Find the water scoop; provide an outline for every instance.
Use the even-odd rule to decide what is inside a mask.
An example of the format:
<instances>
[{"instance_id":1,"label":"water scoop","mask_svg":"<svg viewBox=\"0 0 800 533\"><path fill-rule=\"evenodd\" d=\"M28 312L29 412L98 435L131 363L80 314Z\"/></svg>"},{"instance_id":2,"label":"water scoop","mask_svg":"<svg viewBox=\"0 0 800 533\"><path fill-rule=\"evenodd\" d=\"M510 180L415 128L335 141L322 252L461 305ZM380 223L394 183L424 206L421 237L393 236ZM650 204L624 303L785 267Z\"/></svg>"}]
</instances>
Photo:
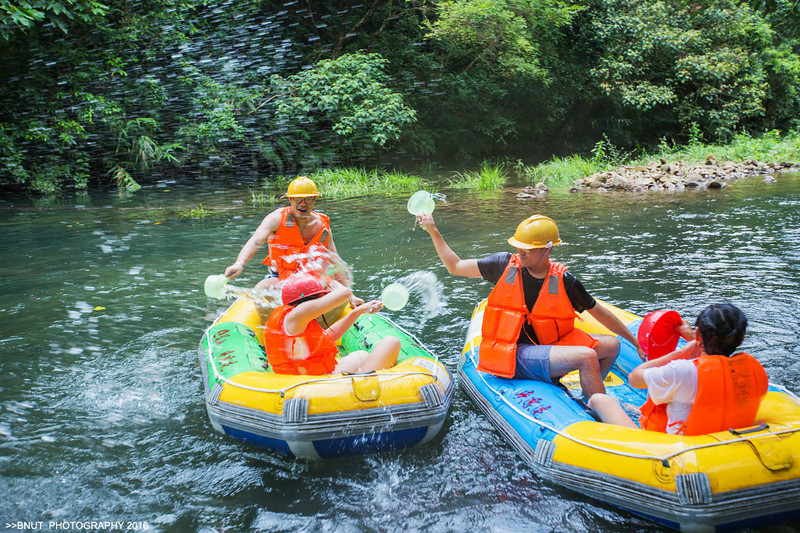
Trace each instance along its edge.
<instances>
[{"instance_id":1,"label":"water scoop","mask_svg":"<svg viewBox=\"0 0 800 533\"><path fill-rule=\"evenodd\" d=\"M217 299L224 299L227 291L227 284L228 280L223 273L219 275L209 275L206 279L204 285L204 291L207 297Z\"/></svg>"},{"instance_id":2,"label":"water scoop","mask_svg":"<svg viewBox=\"0 0 800 533\"><path fill-rule=\"evenodd\" d=\"M408 301L409 297L409 291L403 284L397 283L392 283L383 289L380 299L385 307L390 310L395 311L402 309Z\"/></svg>"},{"instance_id":3,"label":"water scoop","mask_svg":"<svg viewBox=\"0 0 800 533\"><path fill-rule=\"evenodd\" d=\"M407 209L411 214L416 216L428 214L432 214L435 208L435 200L429 192L423 190L415 193L409 198L407 205Z\"/></svg>"}]
</instances>

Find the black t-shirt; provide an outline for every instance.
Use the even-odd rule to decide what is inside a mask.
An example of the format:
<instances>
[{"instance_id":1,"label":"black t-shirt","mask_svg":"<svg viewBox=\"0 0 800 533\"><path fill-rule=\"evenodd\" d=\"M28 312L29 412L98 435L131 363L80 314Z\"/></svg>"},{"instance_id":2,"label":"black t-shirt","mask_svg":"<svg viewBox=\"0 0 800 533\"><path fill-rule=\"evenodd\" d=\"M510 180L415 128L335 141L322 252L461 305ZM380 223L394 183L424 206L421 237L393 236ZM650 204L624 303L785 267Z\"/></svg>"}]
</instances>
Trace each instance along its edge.
<instances>
[{"instance_id":1,"label":"black t-shirt","mask_svg":"<svg viewBox=\"0 0 800 533\"><path fill-rule=\"evenodd\" d=\"M579 313L593 308L596 304L595 299L590 295L577 277L568 271L563 274L564 286L570 302L575 311ZM498 252L478 260L478 265L482 278L494 284L499 280L511 260L512 254L507 252ZM526 269L522 267L522 282L526 305L529 311L533 308L545 279L534 278ZM532 327L529 322L525 320L517 344L538 344L538 340Z\"/></svg>"}]
</instances>

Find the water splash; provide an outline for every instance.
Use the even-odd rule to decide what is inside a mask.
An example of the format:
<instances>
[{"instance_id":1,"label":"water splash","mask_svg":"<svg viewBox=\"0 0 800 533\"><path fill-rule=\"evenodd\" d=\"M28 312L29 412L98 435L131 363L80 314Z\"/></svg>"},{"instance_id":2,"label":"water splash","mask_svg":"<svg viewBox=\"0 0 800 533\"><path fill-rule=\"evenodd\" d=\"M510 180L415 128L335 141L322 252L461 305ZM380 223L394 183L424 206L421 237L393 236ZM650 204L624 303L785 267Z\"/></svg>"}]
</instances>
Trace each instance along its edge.
<instances>
[{"instance_id":1,"label":"water splash","mask_svg":"<svg viewBox=\"0 0 800 533\"><path fill-rule=\"evenodd\" d=\"M447 203L446 199L446 195L442 193L430 193L431 198L435 201L437 201L441 202L446 205Z\"/></svg>"},{"instance_id":2,"label":"water splash","mask_svg":"<svg viewBox=\"0 0 800 533\"><path fill-rule=\"evenodd\" d=\"M442 301L443 295L443 287L434 273L427 271L417 271L397 280L408 288L410 294L418 296L419 300L423 305L425 320L439 313L443 305Z\"/></svg>"},{"instance_id":3,"label":"water splash","mask_svg":"<svg viewBox=\"0 0 800 533\"><path fill-rule=\"evenodd\" d=\"M348 286L352 285L353 279L352 268L336 253L324 248L315 248L306 253L291 254L285 256L285 260L289 262L298 261L300 265L298 272L312 275L315 277L326 277L337 280Z\"/></svg>"}]
</instances>

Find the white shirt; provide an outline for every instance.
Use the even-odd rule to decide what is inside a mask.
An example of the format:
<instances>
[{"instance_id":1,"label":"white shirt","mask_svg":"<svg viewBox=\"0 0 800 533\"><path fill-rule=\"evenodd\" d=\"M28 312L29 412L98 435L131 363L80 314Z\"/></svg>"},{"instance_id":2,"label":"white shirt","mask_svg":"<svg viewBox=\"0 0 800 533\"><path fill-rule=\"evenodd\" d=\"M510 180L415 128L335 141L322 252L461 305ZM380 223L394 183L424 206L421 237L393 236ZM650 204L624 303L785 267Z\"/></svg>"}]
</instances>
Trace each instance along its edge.
<instances>
[{"instance_id":1,"label":"white shirt","mask_svg":"<svg viewBox=\"0 0 800 533\"><path fill-rule=\"evenodd\" d=\"M692 407L697 394L698 376L697 368L692 360L676 359L663 366L645 369L643 373L643 378L647 386L648 395L656 405L667 403L667 413L668 419L666 431L670 434L681 434Z\"/></svg>"}]
</instances>

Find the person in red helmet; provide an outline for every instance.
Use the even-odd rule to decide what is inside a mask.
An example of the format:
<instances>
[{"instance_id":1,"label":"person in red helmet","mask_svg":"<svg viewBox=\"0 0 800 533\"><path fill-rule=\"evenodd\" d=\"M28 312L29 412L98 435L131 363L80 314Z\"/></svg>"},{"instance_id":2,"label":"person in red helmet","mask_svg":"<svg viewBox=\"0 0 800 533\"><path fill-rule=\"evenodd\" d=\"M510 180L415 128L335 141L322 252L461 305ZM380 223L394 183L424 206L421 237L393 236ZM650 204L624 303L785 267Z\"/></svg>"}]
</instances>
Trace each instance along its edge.
<instances>
[{"instance_id":1,"label":"person in red helmet","mask_svg":"<svg viewBox=\"0 0 800 533\"><path fill-rule=\"evenodd\" d=\"M296 274L287 279L282 291L282 304L271 314L265 325L264 338L267 355L274 372L284 374L319 375L342 373L362 373L388 368L396 364L401 345L398 338L389 335L377 343L371 352L360 350L352 352L337 361L338 349L335 343L363 313L374 313L382 308L380 299L361 304L325 330L315 319L347 302L351 296L351 290L333 279L327 289L317 278L304 274Z\"/></svg>"},{"instance_id":2,"label":"person in red helmet","mask_svg":"<svg viewBox=\"0 0 800 533\"><path fill-rule=\"evenodd\" d=\"M692 339L683 347L642 363L629 374L629 383L636 388L648 388L648 400L640 409L640 424L642 429L682 435L698 435L751 426L755 420L760 403L768 389L768 378L763 368L755 358L745 352L733 353L743 340L747 323L744 313L733 304L715 304L707 307L697 317L694 332L685 320L675 327L675 333ZM604 394L594 394L589 401L589 405L603 422L634 428L638 427L615 399Z\"/></svg>"}]
</instances>

